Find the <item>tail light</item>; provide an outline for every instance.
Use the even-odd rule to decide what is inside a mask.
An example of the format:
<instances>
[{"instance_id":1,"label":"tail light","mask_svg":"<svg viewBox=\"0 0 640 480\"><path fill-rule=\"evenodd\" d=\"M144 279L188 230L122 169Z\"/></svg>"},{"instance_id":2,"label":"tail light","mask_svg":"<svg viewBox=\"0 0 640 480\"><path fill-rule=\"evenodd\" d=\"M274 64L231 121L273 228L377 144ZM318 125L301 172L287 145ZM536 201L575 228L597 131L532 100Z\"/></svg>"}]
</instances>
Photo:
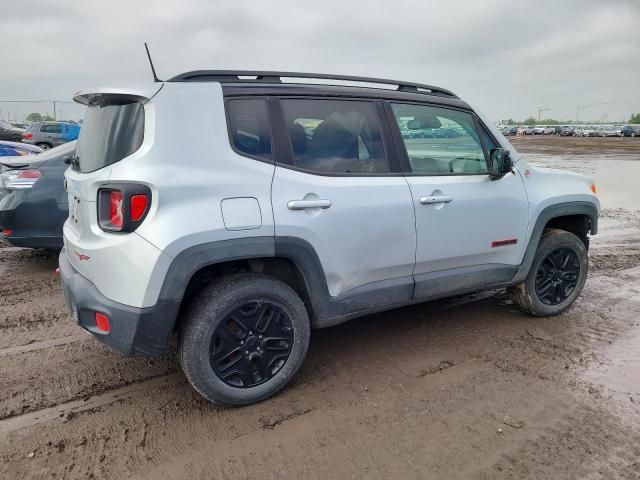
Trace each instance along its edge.
<instances>
[{"instance_id":1,"label":"tail light","mask_svg":"<svg viewBox=\"0 0 640 480\"><path fill-rule=\"evenodd\" d=\"M0 186L1 186L9 190L30 189L42 175L40 171L36 169L28 169L24 170L18 169L13 170L8 170L0 174Z\"/></svg>"},{"instance_id":2,"label":"tail light","mask_svg":"<svg viewBox=\"0 0 640 480\"><path fill-rule=\"evenodd\" d=\"M23 132L22 135L23 139L31 139L33 137L33 133L29 132Z\"/></svg>"},{"instance_id":3,"label":"tail light","mask_svg":"<svg viewBox=\"0 0 640 480\"><path fill-rule=\"evenodd\" d=\"M131 184L115 184L105 188L99 189L97 206L98 210L98 222L101 229L110 232L133 232L144 220L149 210L151 202L151 192L149 188L143 185Z\"/></svg>"}]
</instances>

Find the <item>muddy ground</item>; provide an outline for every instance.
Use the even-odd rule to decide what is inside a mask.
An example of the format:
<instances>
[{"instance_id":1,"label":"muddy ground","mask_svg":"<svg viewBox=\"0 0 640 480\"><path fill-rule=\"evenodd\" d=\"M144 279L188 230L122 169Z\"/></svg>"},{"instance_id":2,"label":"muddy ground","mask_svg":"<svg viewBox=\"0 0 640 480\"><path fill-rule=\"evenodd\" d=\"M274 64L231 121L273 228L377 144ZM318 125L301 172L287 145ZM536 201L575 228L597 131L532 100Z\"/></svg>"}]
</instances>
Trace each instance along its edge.
<instances>
[{"instance_id":1,"label":"muddy ground","mask_svg":"<svg viewBox=\"0 0 640 480\"><path fill-rule=\"evenodd\" d=\"M557 318L533 318L517 311L503 291L477 293L371 316L313 333L309 356L293 384L273 399L245 408L222 408L205 403L188 385L171 351L161 359L123 358L111 352L76 327L64 306L55 270L56 256L34 251L0 247L0 478L96 478L335 479L356 478L418 479L431 478L520 478L640 479L640 194L635 203L604 210L600 234L592 239L589 277L583 294L569 311ZM518 141L517 147L537 163L595 174L622 153L625 161L614 168L624 177L625 169L640 162L640 139L567 139L564 151L559 137L531 137ZM635 140L632 150L575 152L574 144Z\"/></svg>"}]
</instances>

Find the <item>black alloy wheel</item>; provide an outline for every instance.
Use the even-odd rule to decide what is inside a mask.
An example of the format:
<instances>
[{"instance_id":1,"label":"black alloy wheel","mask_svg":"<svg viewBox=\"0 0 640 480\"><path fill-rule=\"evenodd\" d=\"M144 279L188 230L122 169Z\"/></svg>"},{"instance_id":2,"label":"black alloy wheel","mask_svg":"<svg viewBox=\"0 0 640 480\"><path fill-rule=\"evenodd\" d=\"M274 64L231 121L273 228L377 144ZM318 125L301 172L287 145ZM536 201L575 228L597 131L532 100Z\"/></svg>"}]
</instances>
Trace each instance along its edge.
<instances>
[{"instance_id":1,"label":"black alloy wheel","mask_svg":"<svg viewBox=\"0 0 640 480\"><path fill-rule=\"evenodd\" d=\"M227 385L238 388L251 388L266 382L280 371L290 356L294 342L294 332L290 318L280 306L271 302L262 300L247 302L230 312L220 323L212 334L209 349L211 366L216 376Z\"/></svg>"},{"instance_id":2,"label":"black alloy wheel","mask_svg":"<svg viewBox=\"0 0 640 480\"><path fill-rule=\"evenodd\" d=\"M555 250L548 254L540 264L535 276L535 289L538 299L543 303L550 306L559 304L565 301L571 294L577 286L580 276L580 262L576 253L568 248L564 247Z\"/></svg>"}]
</instances>

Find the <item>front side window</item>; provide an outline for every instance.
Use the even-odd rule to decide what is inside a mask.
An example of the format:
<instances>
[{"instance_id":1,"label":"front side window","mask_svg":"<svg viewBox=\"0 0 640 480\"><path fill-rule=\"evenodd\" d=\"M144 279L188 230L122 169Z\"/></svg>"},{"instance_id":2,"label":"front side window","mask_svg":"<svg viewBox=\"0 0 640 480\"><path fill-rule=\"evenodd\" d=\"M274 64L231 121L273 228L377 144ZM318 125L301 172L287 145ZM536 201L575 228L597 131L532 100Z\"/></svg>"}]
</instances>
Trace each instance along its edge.
<instances>
[{"instance_id":1,"label":"front side window","mask_svg":"<svg viewBox=\"0 0 640 480\"><path fill-rule=\"evenodd\" d=\"M383 147L379 125L373 103L364 101L352 101L317 99L283 99L281 103L296 167L318 173L371 174L389 172L389 164Z\"/></svg>"},{"instance_id":2,"label":"front side window","mask_svg":"<svg viewBox=\"0 0 640 480\"><path fill-rule=\"evenodd\" d=\"M487 165L483 149L478 134L473 117L470 113L434 106L403 104L391 104L394 116L402 135L412 173L428 175L465 174L487 173Z\"/></svg>"},{"instance_id":3,"label":"front side window","mask_svg":"<svg viewBox=\"0 0 640 480\"><path fill-rule=\"evenodd\" d=\"M271 159L271 136L266 103L265 99L257 98L255 99L236 99L228 101L229 124L231 140L235 148L239 153L254 157L267 160Z\"/></svg>"}]
</instances>

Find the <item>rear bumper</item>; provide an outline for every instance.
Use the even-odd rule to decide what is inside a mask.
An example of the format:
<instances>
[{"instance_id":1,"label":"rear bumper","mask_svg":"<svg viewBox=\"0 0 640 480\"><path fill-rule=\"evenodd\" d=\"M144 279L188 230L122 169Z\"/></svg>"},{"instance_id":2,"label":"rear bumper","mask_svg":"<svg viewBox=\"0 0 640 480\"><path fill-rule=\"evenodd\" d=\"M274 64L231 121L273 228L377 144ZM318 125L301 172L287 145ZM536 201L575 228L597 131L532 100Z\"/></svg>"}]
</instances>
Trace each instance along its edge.
<instances>
[{"instance_id":1,"label":"rear bumper","mask_svg":"<svg viewBox=\"0 0 640 480\"><path fill-rule=\"evenodd\" d=\"M156 356L162 354L167 348L179 307L179 301L161 301L152 307L144 308L136 308L112 301L100 293L92 283L75 270L67 258L66 249L62 249L59 259L60 278L66 304L78 324L97 339L119 353L129 356L135 355ZM105 314L109 317L110 331L105 333L97 328L95 320L96 311Z\"/></svg>"}]
</instances>

